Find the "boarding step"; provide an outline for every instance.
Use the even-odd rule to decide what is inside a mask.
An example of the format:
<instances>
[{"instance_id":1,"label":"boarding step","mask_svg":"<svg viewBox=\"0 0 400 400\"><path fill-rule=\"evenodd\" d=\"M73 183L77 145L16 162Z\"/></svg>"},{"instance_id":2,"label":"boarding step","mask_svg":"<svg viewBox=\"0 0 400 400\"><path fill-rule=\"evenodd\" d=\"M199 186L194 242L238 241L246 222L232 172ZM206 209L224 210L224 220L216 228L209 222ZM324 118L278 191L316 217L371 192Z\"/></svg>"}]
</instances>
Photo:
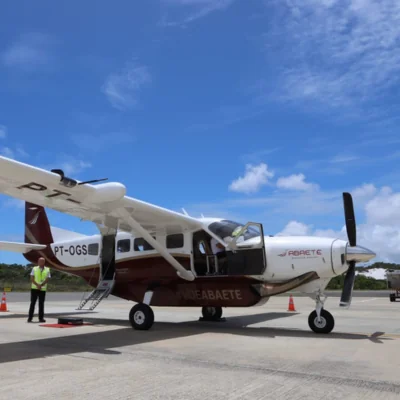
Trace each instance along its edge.
<instances>
[{"instance_id":1,"label":"boarding step","mask_svg":"<svg viewBox=\"0 0 400 400\"><path fill-rule=\"evenodd\" d=\"M114 281L103 281L99 283L98 287L91 292L80 304L77 310L94 310L100 302L104 299L108 297L114 285ZM85 305L90 302L91 301L89 308L84 308Z\"/></svg>"}]
</instances>

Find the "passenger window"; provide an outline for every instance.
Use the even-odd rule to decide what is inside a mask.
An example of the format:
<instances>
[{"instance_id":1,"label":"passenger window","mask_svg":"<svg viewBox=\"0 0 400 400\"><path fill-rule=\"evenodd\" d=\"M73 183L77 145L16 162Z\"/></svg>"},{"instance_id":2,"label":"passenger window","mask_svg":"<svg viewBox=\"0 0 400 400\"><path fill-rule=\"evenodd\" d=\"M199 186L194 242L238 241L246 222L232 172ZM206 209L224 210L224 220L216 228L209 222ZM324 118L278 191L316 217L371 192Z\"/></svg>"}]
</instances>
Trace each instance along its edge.
<instances>
[{"instance_id":1,"label":"passenger window","mask_svg":"<svg viewBox=\"0 0 400 400\"><path fill-rule=\"evenodd\" d=\"M99 244L97 243L93 243L88 245L88 254L91 255L98 255L99 251Z\"/></svg>"},{"instance_id":2,"label":"passenger window","mask_svg":"<svg viewBox=\"0 0 400 400\"><path fill-rule=\"evenodd\" d=\"M117 242L117 252L123 252L121 253L128 252L129 252L131 247L131 243L130 239L122 239Z\"/></svg>"},{"instance_id":3,"label":"passenger window","mask_svg":"<svg viewBox=\"0 0 400 400\"><path fill-rule=\"evenodd\" d=\"M135 238L134 241L134 250L137 251L144 251L153 250L154 248L146 241L142 238Z\"/></svg>"},{"instance_id":4,"label":"passenger window","mask_svg":"<svg viewBox=\"0 0 400 400\"><path fill-rule=\"evenodd\" d=\"M166 242L167 248L182 248L184 245L184 235L182 234L171 234L166 237Z\"/></svg>"}]
</instances>

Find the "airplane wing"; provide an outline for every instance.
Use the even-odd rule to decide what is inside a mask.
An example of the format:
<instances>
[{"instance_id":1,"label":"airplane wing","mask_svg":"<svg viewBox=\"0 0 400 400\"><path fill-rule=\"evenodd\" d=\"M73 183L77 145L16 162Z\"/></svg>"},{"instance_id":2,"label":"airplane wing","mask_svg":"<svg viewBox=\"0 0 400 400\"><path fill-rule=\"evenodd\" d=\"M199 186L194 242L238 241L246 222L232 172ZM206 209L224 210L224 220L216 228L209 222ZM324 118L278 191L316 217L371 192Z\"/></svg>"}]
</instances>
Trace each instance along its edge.
<instances>
[{"instance_id":1,"label":"airplane wing","mask_svg":"<svg viewBox=\"0 0 400 400\"><path fill-rule=\"evenodd\" d=\"M138 233L177 269L178 275L185 279L193 280L194 276L172 257L166 249L153 239L152 233L162 232L166 234L179 233L189 229L202 229L202 224L197 219L148 203L126 196L126 188L123 184L116 182L111 182L94 185L65 177L63 171L59 170L49 171L14 160L0 156L0 193L81 218L86 221L92 221L98 225L113 229Z\"/></svg>"},{"instance_id":2,"label":"airplane wing","mask_svg":"<svg viewBox=\"0 0 400 400\"><path fill-rule=\"evenodd\" d=\"M14 242L0 241L0 251L8 251L20 253L26 253L32 250L40 250L46 248L46 245L32 244Z\"/></svg>"}]
</instances>

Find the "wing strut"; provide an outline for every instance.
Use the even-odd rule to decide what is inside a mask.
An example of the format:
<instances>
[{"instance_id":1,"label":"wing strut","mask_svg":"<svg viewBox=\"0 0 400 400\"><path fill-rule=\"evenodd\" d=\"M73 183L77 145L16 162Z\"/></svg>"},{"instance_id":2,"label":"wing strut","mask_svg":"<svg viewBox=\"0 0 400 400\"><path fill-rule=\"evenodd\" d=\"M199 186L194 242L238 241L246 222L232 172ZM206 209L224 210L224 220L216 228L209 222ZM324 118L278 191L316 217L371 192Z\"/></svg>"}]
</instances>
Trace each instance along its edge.
<instances>
[{"instance_id":1,"label":"wing strut","mask_svg":"<svg viewBox=\"0 0 400 400\"><path fill-rule=\"evenodd\" d=\"M145 240L157 250L177 271L178 276L184 279L192 282L195 278L192 272L187 270L158 242L149 234L147 230L142 227L130 214L127 210L123 209L119 209L118 212L127 224L134 230L141 234Z\"/></svg>"}]
</instances>

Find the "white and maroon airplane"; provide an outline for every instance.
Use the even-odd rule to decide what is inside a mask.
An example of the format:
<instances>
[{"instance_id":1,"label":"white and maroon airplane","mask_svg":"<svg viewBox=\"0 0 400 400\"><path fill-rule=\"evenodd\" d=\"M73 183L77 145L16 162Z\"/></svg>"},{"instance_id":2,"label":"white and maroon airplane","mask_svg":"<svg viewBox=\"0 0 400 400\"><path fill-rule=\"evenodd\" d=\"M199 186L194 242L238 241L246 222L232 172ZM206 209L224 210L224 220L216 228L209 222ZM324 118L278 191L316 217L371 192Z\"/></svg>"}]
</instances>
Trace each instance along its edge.
<instances>
[{"instance_id":1,"label":"white and maroon airplane","mask_svg":"<svg viewBox=\"0 0 400 400\"><path fill-rule=\"evenodd\" d=\"M220 320L223 307L247 307L265 304L271 296L287 292L303 292L316 299L316 309L310 313L308 320L310 328L316 333L330 333L334 327L334 317L323 307L326 297L323 292L331 279L346 272L340 305L346 307L350 306L357 262L365 262L375 257L375 253L356 244L356 229L352 198L349 193L343 193L344 208L348 242L337 238L264 236L263 227L258 223L243 224L223 219L195 218L159 207L127 196L125 185L116 182L92 184L101 180L82 182L66 177L61 169L48 171L0 156L0 193L25 201L25 243L0 242L0 250L22 252L28 261L35 263L41 255L49 267L81 277L95 289L78 309L92 299L92 309L109 294L136 302L128 317L134 329L149 330L155 321L151 306L202 307L203 320ZM44 208L56 210L95 223L99 229L99 235L90 236L64 231L64 235L55 240ZM213 240L224 247L218 254L213 253Z\"/></svg>"}]
</instances>

